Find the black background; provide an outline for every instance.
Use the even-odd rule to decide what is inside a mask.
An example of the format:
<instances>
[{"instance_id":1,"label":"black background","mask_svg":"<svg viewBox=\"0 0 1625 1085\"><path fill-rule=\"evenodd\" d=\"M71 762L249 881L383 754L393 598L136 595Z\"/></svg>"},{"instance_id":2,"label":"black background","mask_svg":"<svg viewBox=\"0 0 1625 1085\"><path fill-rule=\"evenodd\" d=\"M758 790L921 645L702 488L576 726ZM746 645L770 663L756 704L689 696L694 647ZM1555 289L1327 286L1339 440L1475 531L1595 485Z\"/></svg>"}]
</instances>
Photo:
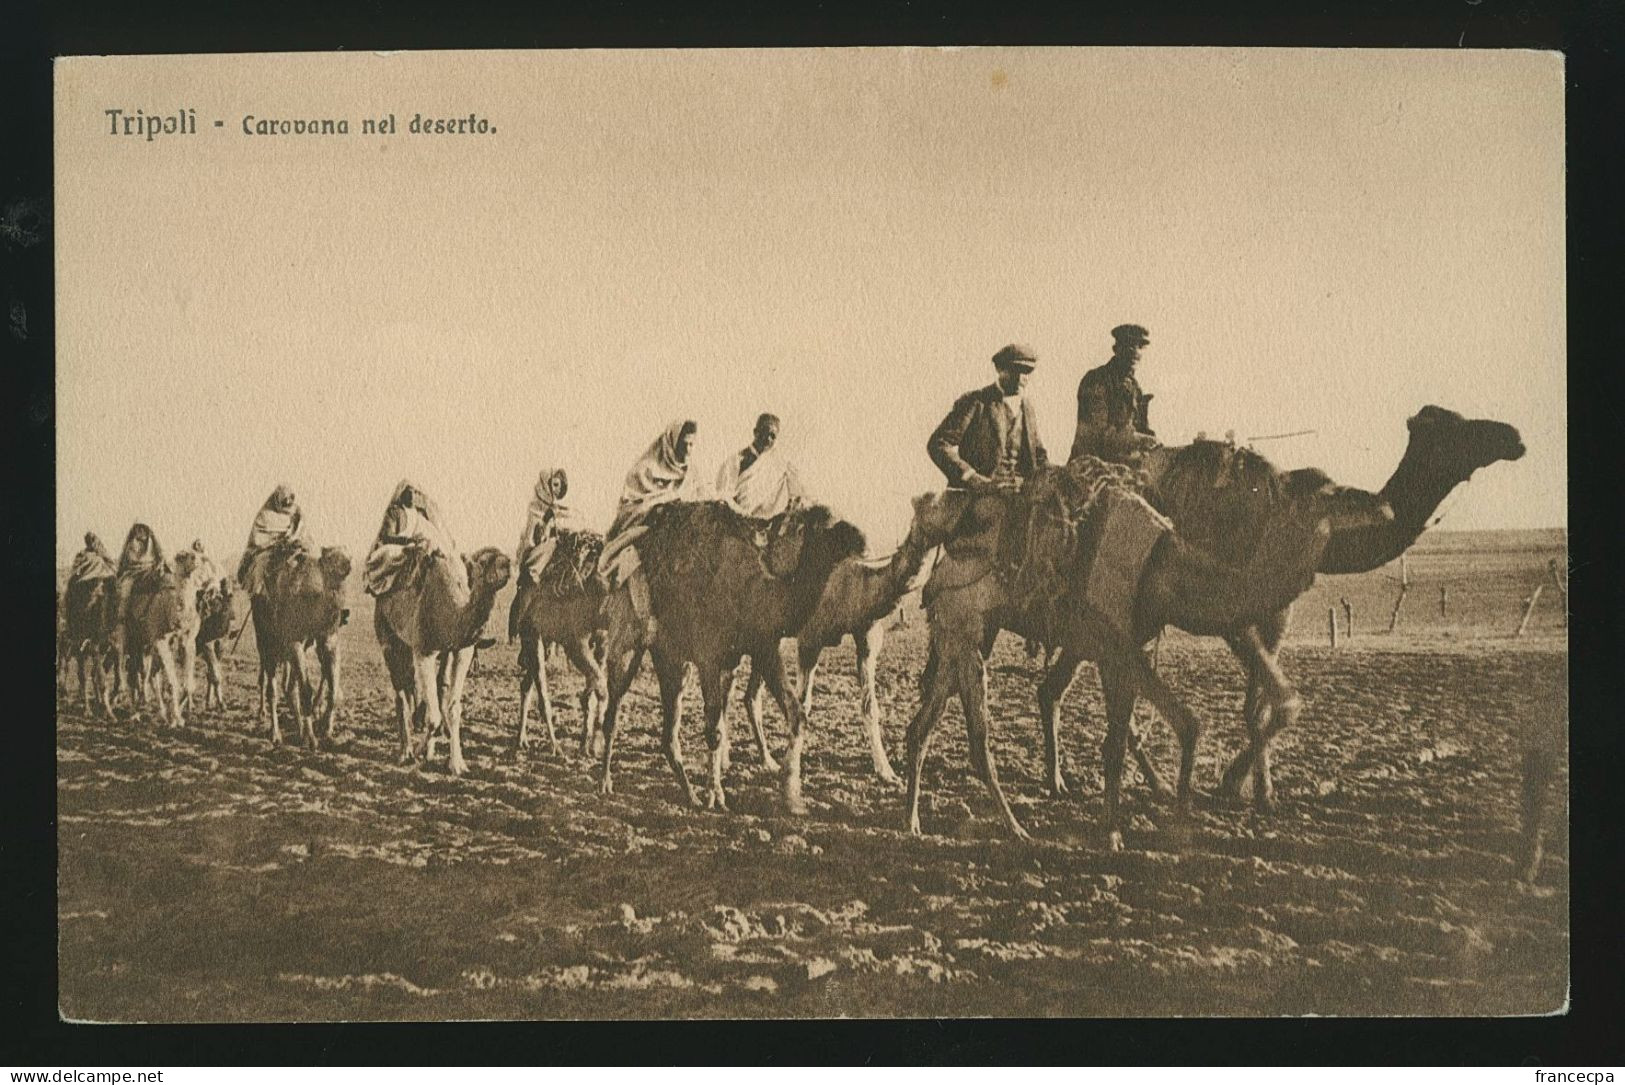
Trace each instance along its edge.
<instances>
[{"instance_id":1,"label":"black background","mask_svg":"<svg viewBox=\"0 0 1625 1085\"><path fill-rule=\"evenodd\" d=\"M1619 592L1606 559L1617 525L1618 461L1610 437L1625 431L1618 392L1625 285L1619 267L1625 179L1620 58L1625 1L1453 0L1446 2L1239 3L1120 0L1101 5L871 3L863 4L527 4L511 8L421 3L18 5L0 0L0 197L12 230L0 238L4 293L0 337L8 452L1 534L7 568L8 664L0 713L4 966L0 970L0 1065L22 1068L236 1064L553 1063L730 1063L1429 1064L1620 1065L1625 1021L1617 1013L1625 935L1620 842ZM1495 1020L915 1021L749 1023L179 1026L72 1026L57 1021L52 620L54 597L51 58L58 55L384 49L892 45L1032 44L1531 48L1567 54L1570 480L1572 593L1572 1010L1563 1017ZM26 315L26 338L9 325L18 302Z\"/></svg>"}]
</instances>

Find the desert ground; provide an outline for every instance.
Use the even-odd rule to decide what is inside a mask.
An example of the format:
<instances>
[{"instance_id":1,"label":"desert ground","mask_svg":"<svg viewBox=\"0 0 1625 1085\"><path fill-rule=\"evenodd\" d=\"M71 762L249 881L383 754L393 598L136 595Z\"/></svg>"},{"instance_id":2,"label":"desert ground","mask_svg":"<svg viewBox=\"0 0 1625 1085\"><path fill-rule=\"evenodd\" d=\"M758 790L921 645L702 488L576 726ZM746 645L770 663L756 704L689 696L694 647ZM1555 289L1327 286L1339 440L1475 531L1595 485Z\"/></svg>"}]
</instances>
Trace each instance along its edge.
<instances>
[{"instance_id":1,"label":"desert ground","mask_svg":"<svg viewBox=\"0 0 1625 1085\"><path fill-rule=\"evenodd\" d=\"M90 1021L406 1020L696 1017L1543 1014L1565 1005L1570 947L1566 756L1550 802L1547 860L1536 886L1515 884L1520 737L1537 705L1566 702L1568 637L1547 561L1565 559L1561 532L1430 534L1409 555L1410 590L1396 632L1387 631L1399 568L1321 580L1297 604L1283 659L1307 703L1299 725L1275 743L1276 812L1199 797L1192 832L1170 833L1171 810L1136 784L1127 793L1134 816L1121 854L1100 850L1102 698L1086 667L1063 710L1067 799L1043 796L1034 666L1017 639L1002 636L989 670L999 772L1034 843L1008 840L969 764L956 705L937 732L925 774L924 837L903 833L903 793L874 776L859 723L850 643L825 654L805 769L809 815L788 817L734 703L729 813L688 809L658 748L654 677L640 677L620 731L615 796L599 796L594 763L575 754L580 679L558 658L548 668L566 753L512 753L519 683L512 645L480 654L466 704L467 777L452 779L443 763L396 765L393 709L366 596L357 590L345 645L343 744L321 752L270 745L256 709L251 631L229 661L228 710L192 713L184 730L156 730L151 719L90 719L64 694L57 713L60 1013ZM1170 632L1160 648L1161 669L1206 720L1197 783L1206 792L1243 741L1241 675L1223 645ZM924 618L906 609L907 625L891 632L878 672L888 748L897 767L925 653ZM689 690L682 737L691 773L705 751L696 690ZM1174 765L1173 736L1143 704L1138 718L1161 765ZM1328 646L1327 609L1352 605L1355 635ZM1525 634L1514 638L1526 597L1545 584ZM504 628L511 586L499 599L490 629ZM768 726L782 749L784 724L771 709Z\"/></svg>"}]
</instances>

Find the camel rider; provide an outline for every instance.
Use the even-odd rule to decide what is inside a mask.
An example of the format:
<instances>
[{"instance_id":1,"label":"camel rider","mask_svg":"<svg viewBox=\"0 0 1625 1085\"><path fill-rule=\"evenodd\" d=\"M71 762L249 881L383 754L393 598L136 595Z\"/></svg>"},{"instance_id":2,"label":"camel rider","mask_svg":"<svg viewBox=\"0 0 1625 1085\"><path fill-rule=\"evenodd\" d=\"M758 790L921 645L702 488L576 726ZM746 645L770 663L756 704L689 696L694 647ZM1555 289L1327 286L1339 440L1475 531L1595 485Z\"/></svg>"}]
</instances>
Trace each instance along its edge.
<instances>
[{"instance_id":1,"label":"camel rider","mask_svg":"<svg viewBox=\"0 0 1625 1085\"><path fill-rule=\"evenodd\" d=\"M366 563L365 573L366 591L376 597L392 591L409 565L411 548L420 547L430 555L440 553L446 557L453 583L465 602L469 589L466 565L454 539L445 526L445 519L438 506L423 490L404 480L395 488Z\"/></svg>"},{"instance_id":2,"label":"camel rider","mask_svg":"<svg viewBox=\"0 0 1625 1085\"><path fill-rule=\"evenodd\" d=\"M744 515L764 519L773 517L806 500L806 493L795 467L776 447L781 422L774 414L764 413L756 420L752 443L723 462L716 482L718 497L730 501Z\"/></svg>"},{"instance_id":3,"label":"camel rider","mask_svg":"<svg viewBox=\"0 0 1625 1085\"><path fill-rule=\"evenodd\" d=\"M199 538L192 541L190 549L194 555L195 582L217 589L221 580L219 569L208 555L202 540Z\"/></svg>"},{"instance_id":4,"label":"camel rider","mask_svg":"<svg viewBox=\"0 0 1625 1085\"><path fill-rule=\"evenodd\" d=\"M1024 480L1048 464L1047 455L1037 427L1032 402L1023 394L1026 382L1037 364L1033 351L1014 343L1000 349L991 359L998 375L994 383L961 396L930 437L927 448L933 463L945 474L949 487L974 491L1019 490Z\"/></svg>"},{"instance_id":5,"label":"camel rider","mask_svg":"<svg viewBox=\"0 0 1625 1085\"><path fill-rule=\"evenodd\" d=\"M266 595L266 579L274 552L285 545L300 541L302 515L294 493L287 485L279 484L265 502L255 517L248 540L239 564L237 579L252 597Z\"/></svg>"},{"instance_id":6,"label":"camel rider","mask_svg":"<svg viewBox=\"0 0 1625 1085\"><path fill-rule=\"evenodd\" d=\"M518 595L510 610L510 638L517 635L516 623L523 612L528 593L538 583L557 545L558 532L571 518L569 507L563 502L568 490L567 472L561 469L542 469L533 489L533 495L527 509L527 517L516 552Z\"/></svg>"},{"instance_id":7,"label":"camel rider","mask_svg":"<svg viewBox=\"0 0 1625 1085\"><path fill-rule=\"evenodd\" d=\"M122 627L127 618L130 602L135 586L142 578L150 576L167 565L160 545L150 528L146 524L136 523L128 532L118 565L116 591L118 626Z\"/></svg>"},{"instance_id":8,"label":"camel rider","mask_svg":"<svg viewBox=\"0 0 1625 1085\"><path fill-rule=\"evenodd\" d=\"M115 576L117 570L100 539L94 532L87 532L84 538L85 548L75 556L69 573L69 583L110 578Z\"/></svg>"},{"instance_id":9,"label":"camel rider","mask_svg":"<svg viewBox=\"0 0 1625 1085\"><path fill-rule=\"evenodd\" d=\"M1106 363L1086 373L1080 382L1077 395L1077 428L1069 459L1087 455L1114 462L1131 462L1142 451L1158 445L1147 419L1148 404L1152 396L1142 392L1135 376L1135 367L1149 341L1147 329L1139 325L1125 324L1112 329L1114 345L1112 358Z\"/></svg>"},{"instance_id":10,"label":"camel rider","mask_svg":"<svg viewBox=\"0 0 1625 1085\"><path fill-rule=\"evenodd\" d=\"M646 532L645 520L652 509L664 503L693 495L688 482L694 440L697 434L697 425L692 419L672 422L645 451L626 476L615 519L608 532L599 562L599 574L605 578L609 590L614 591L622 582L630 585L633 606L641 617L647 618L650 613L647 585L643 577L638 575L639 556L633 543Z\"/></svg>"}]
</instances>

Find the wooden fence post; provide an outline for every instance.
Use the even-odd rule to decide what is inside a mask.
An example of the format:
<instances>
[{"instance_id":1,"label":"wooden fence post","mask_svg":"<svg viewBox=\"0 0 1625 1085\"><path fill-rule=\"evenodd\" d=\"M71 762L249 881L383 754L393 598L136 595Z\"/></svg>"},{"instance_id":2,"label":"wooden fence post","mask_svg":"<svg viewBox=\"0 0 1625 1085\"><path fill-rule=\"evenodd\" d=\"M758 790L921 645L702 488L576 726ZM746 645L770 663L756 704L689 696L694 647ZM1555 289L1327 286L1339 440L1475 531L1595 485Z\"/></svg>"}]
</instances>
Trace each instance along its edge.
<instances>
[{"instance_id":1,"label":"wooden fence post","mask_svg":"<svg viewBox=\"0 0 1625 1085\"><path fill-rule=\"evenodd\" d=\"M1336 610L1332 607L1328 607L1328 625L1329 639L1331 648L1336 649L1338 644L1338 637L1336 617Z\"/></svg>"},{"instance_id":2,"label":"wooden fence post","mask_svg":"<svg viewBox=\"0 0 1625 1085\"><path fill-rule=\"evenodd\" d=\"M1344 596L1340 601L1345 617L1345 623L1344 630L1347 638L1352 639L1354 634L1353 623L1353 612L1351 604Z\"/></svg>"},{"instance_id":3,"label":"wooden fence post","mask_svg":"<svg viewBox=\"0 0 1625 1085\"><path fill-rule=\"evenodd\" d=\"M1446 617L1448 591L1447 586L1441 585L1439 591L1439 613L1441 618Z\"/></svg>"},{"instance_id":4,"label":"wooden fence post","mask_svg":"<svg viewBox=\"0 0 1625 1085\"><path fill-rule=\"evenodd\" d=\"M1521 637L1525 631L1537 602L1545 585L1536 585L1533 591L1526 601L1522 617L1515 632L1513 637Z\"/></svg>"},{"instance_id":5,"label":"wooden fence post","mask_svg":"<svg viewBox=\"0 0 1625 1085\"><path fill-rule=\"evenodd\" d=\"M1391 612L1388 632L1392 633L1396 630L1401 608L1409 588L1408 567L1405 556L1403 554L1400 559L1400 589Z\"/></svg>"}]
</instances>

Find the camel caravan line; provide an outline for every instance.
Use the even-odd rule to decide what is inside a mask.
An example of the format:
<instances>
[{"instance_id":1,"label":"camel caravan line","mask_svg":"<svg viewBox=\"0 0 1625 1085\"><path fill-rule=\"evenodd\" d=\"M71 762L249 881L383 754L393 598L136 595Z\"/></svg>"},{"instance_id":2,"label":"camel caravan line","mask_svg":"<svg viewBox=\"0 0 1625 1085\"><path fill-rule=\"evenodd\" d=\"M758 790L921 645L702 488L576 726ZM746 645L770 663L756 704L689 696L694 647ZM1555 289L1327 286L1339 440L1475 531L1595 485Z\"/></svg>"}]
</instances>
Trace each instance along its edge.
<instances>
[{"instance_id":1,"label":"camel caravan line","mask_svg":"<svg viewBox=\"0 0 1625 1085\"><path fill-rule=\"evenodd\" d=\"M1371 571L1400 556L1418 539L1445 497L1478 469L1525 453L1514 427L1428 406L1409 419L1409 445L1390 479L1376 493L1339 485L1315 468L1281 471L1252 449L1214 440L1147 449L1131 466L1076 454L1066 466L1040 466L1015 489L954 489L915 497L909 533L893 555L868 557L863 532L822 505L794 501L778 515L758 519L721 500L668 500L643 510L632 533L558 529L539 551L460 550L430 501L403 481L362 571L394 697L403 763L434 761L442 737L452 775L468 770L461 737L463 689L501 589L520 575L507 633L519 643L514 755L533 744L528 717L536 707L550 754L561 754L544 662L555 643L582 675L580 753L597 757L600 791L613 792L616 735L627 714L627 693L646 659L659 685L661 743L683 801L725 810L731 753L726 710L740 662L750 662L745 710L763 766L780 770L785 808L803 814L802 765L820 652L851 635L857 648L862 720L878 776L906 786L904 825L919 834L922 771L932 733L951 697L961 700L973 769L1012 836L1027 836L1004 793L991 749L986 663L1000 629L1047 646L1036 694L1049 793L1066 792L1060 769L1060 704L1085 660L1097 665L1105 701L1103 842L1122 847L1121 784L1125 754L1134 751L1154 792L1168 791L1131 727L1136 699L1143 694L1177 735L1176 814L1188 813L1201 720L1159 675L1146 649L1166 626L1225 641L1242 667L1248 740L1222 774L1220 794L1271 807L1270 742L1298 718L1302 702L1278 659L1289 607L1321 574ZM205 659L208 704L221 702L220 653L245 594L259 656L260 709L271 742L281 743L284 706L309 749L332 743L342 695L339 630L348 617L354 568L343 548L317 546L302 532L293 495L281 486L261 510L237 581L214 576L198 545L167 558L147 525L132 526L117 567L88 539L62 601L63 660L77 663L84 710L108 716L121 689L135 706L155 701L162 722L179 728L192 707L193 659ZM884 747L874 671L888 621L909 592L921 589L930 639L899 781ZM690 779L679 742L683 685L689 666L697 673L708 759L704 781ZM659 479L661 457L684 456L691 423L664 434L633 475ZM788 744L775 758L762 722L762 691L772 694L789 727ZM562 508L563 472L540 482L532 512ZM1526 836L1538 854L1539 795L1525 797ZM784 639L795 639L800 681L779 652Z\"/></svg>"}]
</instances>

